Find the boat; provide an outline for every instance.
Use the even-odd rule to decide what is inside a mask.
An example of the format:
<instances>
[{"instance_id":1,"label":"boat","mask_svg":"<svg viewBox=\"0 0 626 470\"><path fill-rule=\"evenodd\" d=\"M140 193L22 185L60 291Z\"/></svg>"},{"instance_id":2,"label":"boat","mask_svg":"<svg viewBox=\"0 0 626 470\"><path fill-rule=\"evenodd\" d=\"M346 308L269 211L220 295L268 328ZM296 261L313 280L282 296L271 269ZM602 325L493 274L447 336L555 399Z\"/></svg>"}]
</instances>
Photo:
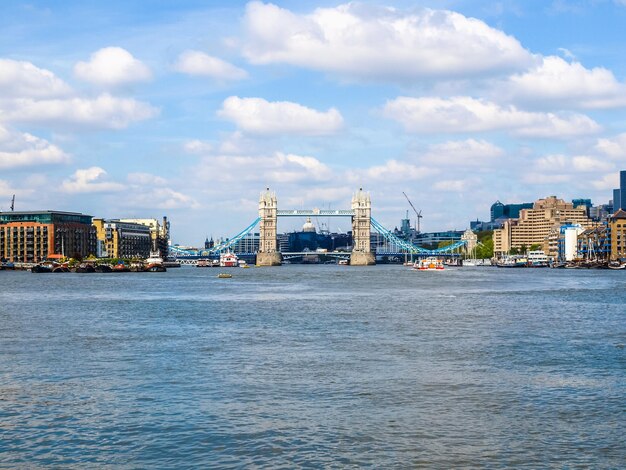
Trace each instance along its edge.
<instances>
[{"instance_id":1,"label":"boat","mask_svg":"<svg viewBox=\"0 0 626 470\"><path fill-rule=\"evenodd\" d=\"M232 278L232 274L226 273L220 273L216 276L219 278Z\"/></svg>"},{"instance_id":2,"label":"boat","mask_svg":"<svg viewBox=\"0 0 626 470\"><path fill-rule=\"evenodd\" d=\"M419 260L415 262L412 269L422 271L432 271L443 270L445 269L444 264L441 259L434 257L427 257Z\"/></svg>"},{"instance_id":3,"label":"boat","mask_svg":"<svg viewBox=\"0 0 626 470\"><path fill-rule=\"evenodd\" d=\"M93 273L96 271L93 263L81 263L75 268L75 272L78 273Z\"/></svg>"},{"instance_id":4,"label":"boat","mask_svg":"<svg viewBox=\"0 0 626 470\"><path fill-rule=\"evenodd\" d=\"M12 262L1 262L0 265L0 270L15 270L15 264Z\"/></svg>"},{"instance_id":5,"label":"boat","mask_svg":"<svg viewBox=\"0 0 626 470\"><path fill-rule=\"evenodd\" d=\"M247 268L248 266L247 262L245 260L241 259L239 259L238 262L238 266L242 268Z\"/></svg>"},{"instance_id":6,"label":"boat","mask_svg":"<svg viewBox=\"0 0 626 470\"><path fill-rule=\"evenodd\" d=\"M98 273L109 273L113 272L113 268L108 264L99 264L95 267L95 271Z\"/></svg>"},{"instance_id":7,"label":"boat","mask_svg":"<svg viewBox=\"0 0 626 470\"><path fill-rule=\"evenodd\" d=\"M515 255L513 256L507 256L503 257L500 261L496 262L496 267L512 268L527 267L528 263L528 259L523 256Z\"/></svg>"},{"instance_id":8,"label":"boat","mask_svg":"<svg viewBox=\"0 0 626 470\"><path fill-rule=\"evenodd\" d=\"M43 262L33 266L30 270L33 273L52 273L53 271L53 264L48 262Z\"/></svg>"},{"instance_id":9,"label":"boat","mask_svg":"<svg viewBox=\"0 0 626 470\"><path fill-rule=\"evenodd\" d=\"M167 270L163 263L163 259L160 256L159 251L151 251L149 258L145 259L144 266L143 272L164 272Z\"/></svg>"},{"instance_id":10,"label":"boat","mask_svg":"<svg viewBox=\"0 0 626 470\"><path fill-rule=\"evenodd\" d=\"M122 272L130 272L130 268L124 263L123 262L119 262L119 263L115 265L112 267L112 271L117 273Z\"/></svg>"},{"instance_id":11,"label":"boat","mask_svg":"<svg viewBox=\"0 0 626 470\"><path fill-rule=\"evenodd\" d=\"M222 267L237 267L238 265L238 257L233 253L229 251L228 252L222 253L221 252L220 257L219 266Z\"/></svg>"},{"instance_id":12,"label":"boat","mask_svg":"<svg viewBox=\"0 0 626 470\"><path fill-rule=\"evenodd\" d=\"M349 260L345 259L340 259L337 264L339 265L346 266L344 265L349 265Z\"/></svg>"},{"instance_id":13,"label":"boat","mask_svg":"<svg viewBox=\"0 0 626 470\"><path fill-rule=\"evenodd\" d=\"M608 263L608 267L609 269L618 270L626 269L626 263L621 263L618 261L612 261Z\"/></svg>"},{"instance_id":14,"label":"boat","mask_svg":"<svg viewBox=\"0 0 626 470\"><path fill-rule=\"evenodd\" d=\"M198 259L196 265L196 267L200 268L211 267L212 267L212 263L210 259Z\"/></svg>"}]
</instances>

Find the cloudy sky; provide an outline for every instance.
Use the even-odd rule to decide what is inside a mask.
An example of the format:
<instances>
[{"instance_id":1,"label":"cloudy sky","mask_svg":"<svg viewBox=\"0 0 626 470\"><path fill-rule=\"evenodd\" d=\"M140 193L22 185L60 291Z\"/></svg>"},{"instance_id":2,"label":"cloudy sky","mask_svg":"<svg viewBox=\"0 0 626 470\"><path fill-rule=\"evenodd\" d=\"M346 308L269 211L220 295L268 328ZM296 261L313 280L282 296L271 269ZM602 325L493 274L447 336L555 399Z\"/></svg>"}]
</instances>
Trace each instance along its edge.
<instances>
[{"instance_id":1,"label":"cloudy sky","mask_svg":"<svg viewBox=\"0 0 626 470\"><path fill-rule=\"evenodd\" d=\"M280 208L349 208L352 193L361 186L372 194L373 216L391 229L409 210L403 190L423 213L422 230L465 229L471 219L487 219L492 202L526 202L552 194L567 199L590 196L595 204L608 202L620 169L626 168L626 0L492 0L319 2L283 1L274 3L227 1L165 1L3 0L0 17L0 210L7 210L15 193L17 210L51 209L77 211L100 217L170 217L174 243L199 244L206 235L231 236L256 218L259 192L267 186L276 191ZM348 229L348 221L330 220L330 229ZM281 232L305 221L279 222Z\"/></svg>"}]
</instances>

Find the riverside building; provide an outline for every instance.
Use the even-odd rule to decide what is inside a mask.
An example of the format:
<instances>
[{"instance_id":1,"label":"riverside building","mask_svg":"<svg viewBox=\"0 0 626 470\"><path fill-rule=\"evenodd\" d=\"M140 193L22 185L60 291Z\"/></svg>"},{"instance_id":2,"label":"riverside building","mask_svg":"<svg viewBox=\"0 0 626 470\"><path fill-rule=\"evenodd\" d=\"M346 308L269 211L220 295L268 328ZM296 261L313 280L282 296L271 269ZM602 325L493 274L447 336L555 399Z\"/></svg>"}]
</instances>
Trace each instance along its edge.
<instances>
[{"instance_id":1,"label":"riverside building","mask_svg":"<svg viewBox=\"0 0 626 470\"><path fill-rule=\"evenodd\" d=\"M140 224L149 227L152 246L152 251L159 251L161 257L165 260L169 253L170 228L170 224L167 219L167 217L163 217L161 224L158 219L129 218L123 219L119 219L120 222Z\"/></svg>"},{"instance_id":2,"label":"riverside building","mask_svg":"<svg viewBox=\"0 0 626 470\"><path fill-rule=\"evenodd\" d=\"M626 259L626 210L618 209L609 219L608 223L610 232L611 256L611 260L617 260Z\"/></svg>"},{"instance_id":3,"label":"riverside building","mask_svg":"<svg viewBox=\"0 0 626 470\"><path fill-rule=\"evenodd\" d=\"M550 246L548 238L551 232L564 225L571 224L579 224L584 229L592 226L593 222L588 218L586 206L575 208L573 204L552 196L535 201L532 208L520 209L520 218L505 220L501 229L494 230L493 234L494 248L494 256L501 256L507 253L513 248L529 247L533 245L541 245L545 252L552 256L556 250L554 246Z\"/></svg>"},{"instance_id":4,"label":"riverside building","mask_svg":"<svg viewBox=\"0 0 626 470\"><path fill-rule=\"evenodd\" d=\"M149 226L137 223L127 222L123 222L119 220L108 220L97 218L93 220L93 224L96 230L97 242L97 256L101 258L149 258L152 246L151 234Z\"/></svg>"},{"instance_id":5,"label":"riverside building","mask_svg":"<svg viewBox=\"0 0 626 470\"><path fill-rule=\"evenodd\" d=\"M69 257L80 258L96 253L96 238L91 216L79 213L54 211L13 211L11 212L0 212L0 258L13 262L36 263L46 259Z\"/></svg>"}]
</instances>

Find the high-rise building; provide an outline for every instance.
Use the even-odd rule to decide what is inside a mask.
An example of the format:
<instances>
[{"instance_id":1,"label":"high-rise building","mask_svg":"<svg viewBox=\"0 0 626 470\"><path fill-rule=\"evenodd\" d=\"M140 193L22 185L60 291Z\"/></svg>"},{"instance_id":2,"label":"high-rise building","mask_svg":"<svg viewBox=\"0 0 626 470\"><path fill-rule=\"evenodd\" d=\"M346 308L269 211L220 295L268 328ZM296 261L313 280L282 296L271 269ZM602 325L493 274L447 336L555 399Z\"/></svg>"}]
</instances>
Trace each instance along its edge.
<instances>
[{"instance_id":1,"label":"high-rise building","mask_svg":"<svg viewBox=\"0 0 626 470\"><path fill-rule=\"evenodd\" d=\"M619 209L626 210L626 170L622 170L621 172L620 170L620 200ZM617 211L617 208L614 210Z\"/></svg>"},{"instance_id":2,"label":"high-rise building","mask_svg":"<svg viewBox=\"0 0 626 470\"><path fill-rule=\"evenodd\" d=\"M96 239L91 216L79 213L54 211L13 211L11 212L0 212L0 258L13 262L37 263L43 260L66 257L82 258L96 253Z\"/></svg>"},{"instance_id":3,"label":"high-rise building","mask_svg":"<svg viewBox=\"0 0 626 470\"><path fill-rule=\"evenodd\" d=\"M524 209L529 209L533 207L533 203L505 204L497 200L491 207L491 223L499 219L514 218L518 218L521 210Z\"/></svg>"},{"instance_id":4,"label":"high-rise building","mask_svg":"<svg viewBox=\"0 0 626 470\"><path fill-rule=\"evenodd\" d=\"M615 212L621 208L621 189L617 188L618 189L613 189L613 212Z\"/></svg>"}]
</instances>

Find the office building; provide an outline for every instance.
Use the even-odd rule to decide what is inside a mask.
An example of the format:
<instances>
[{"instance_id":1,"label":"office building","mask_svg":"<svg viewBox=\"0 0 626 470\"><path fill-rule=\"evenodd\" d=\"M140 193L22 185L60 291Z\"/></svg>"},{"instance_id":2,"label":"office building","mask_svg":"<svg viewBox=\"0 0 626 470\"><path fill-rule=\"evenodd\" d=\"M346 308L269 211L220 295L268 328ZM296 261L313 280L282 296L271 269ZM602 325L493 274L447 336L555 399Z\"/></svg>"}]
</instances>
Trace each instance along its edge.
<instances>
[{"instance_id":1,"label":"office building","mask_svg":"<svg viewBox=\"0 0 626 470\"><path fill-rule=\"evenodd\" d=\"M108 220L95 218L93 224L96 230L97 244L97 256L103 258L149 258L152 247L152 242L150 229L147 225L129 222L123 222L119 220Z\"/></svg>"},{"instance_id":2,"label":"office building","mask_svg":"<svg viewBox=\"0 0 626 470\"><path fill-rule=\"evenodd\" d=\"M55 211L14 211L10 212L0 212L0 258L13 262L36 263L48 259L57 259L65 257L82 258L96 253L96 238L91 216L79 213Z\"/></svg>"},{"instance_id":3,"label":"office building","mask_svg":"<svg viewBox=\"0 0 626 470\"><path fill-rule=\"evenodd\" d=\"M158 219L153 219L149 218L145 219L139 218L131 218L119 219L119 222L124 222L140 224L148 226L150 228L150 232L153 251L158 251L161 257L164 259L168 256L169 252L170 228L170 224L167 219L168 218L163 216L162 223L159 223Z\"/></svg>"},{"instance_id":4,"label":"office building","mask_svg":"<svg viewBox=\"0 0 626 470\"><path fill-rule=\"evenodd\" d=\"M548 238L552 230L567 224L580 224L583 229L592 226L592 221L587 217L586 208L574 208L573 203L568 203L553 196L535 201L531 209L521 209L519 219L509 219L505 221L501 229L494 230L493 234L494 248L494 255L499 256L507 253L513 248L529 248L533 245L541 245L546 253L558 251L558 247L550 246Z\"/></svg>"},{"instance_id":5,"label":"office building","mask_svg":"<svg viewBox=\"0 0 626 470\"><path fill-rule=\"evenodd\" d=\"M490 221L494 222L498 219L519 218L520 211L523 209L530 209L533 207L533 203L505 204L497 200L491 207L491 217Z\"/></svg>"}]
</instances>

